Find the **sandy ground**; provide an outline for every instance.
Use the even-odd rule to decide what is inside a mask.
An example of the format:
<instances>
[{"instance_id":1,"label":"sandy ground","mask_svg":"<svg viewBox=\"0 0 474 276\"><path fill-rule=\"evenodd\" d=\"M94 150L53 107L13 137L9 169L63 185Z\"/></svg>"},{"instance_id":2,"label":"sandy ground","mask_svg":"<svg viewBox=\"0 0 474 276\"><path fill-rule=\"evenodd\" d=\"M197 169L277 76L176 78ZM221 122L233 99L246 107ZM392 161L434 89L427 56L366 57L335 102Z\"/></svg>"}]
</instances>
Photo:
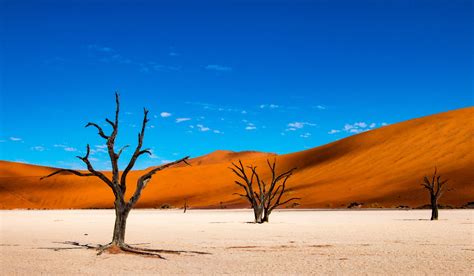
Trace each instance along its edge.
<instances>
[{"instance_id":1,"label":"sandy ground","mask_svg":"<svg viewBox=\"0 0 474 276\"><path fill-rule=\"evenodd\" d=\"M142 246L165 249L205 251L211 254L201 255L187 253L179 255L165 254L167 260L124 254L117 255L107 254L97 256L95 251L82 248L56 251L44 248L69 247L55 242L74 241L85 243L106 243L110 241L114 217L113 210L64 210L60 211L0 211L0 225L1 275L21 274L28 275L45 273L52 274L253 274L442 274L474 275L474 210L440 210L440 221L432 222L425 219L429 217L429 210L325 211L282 211L272 214L270 224L258 225L247 223L252 217L250 210L190 210L185 214L177 210L133 210L128 221L127 242L132 243L149 243Z\"/></svg>"}]
</instances>

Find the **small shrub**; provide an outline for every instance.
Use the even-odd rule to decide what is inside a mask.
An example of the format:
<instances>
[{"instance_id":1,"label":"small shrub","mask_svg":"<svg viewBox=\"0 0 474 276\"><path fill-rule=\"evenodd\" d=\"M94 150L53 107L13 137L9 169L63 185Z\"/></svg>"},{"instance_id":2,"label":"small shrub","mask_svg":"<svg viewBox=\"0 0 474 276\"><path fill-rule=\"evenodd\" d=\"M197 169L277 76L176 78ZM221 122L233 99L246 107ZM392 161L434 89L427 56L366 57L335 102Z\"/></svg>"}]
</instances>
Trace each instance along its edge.
<instances>
[{"instance_id":1,"label":"small shrub","mask_svg":"<svg viewBox=\"0 0 474 276\"><path fill-rule=\"evenodd\" d=\"M160 208L161 209L169 209L173 206L169 205L171 204L165 203L161 205Z\"/></svg>"}]
</instances>

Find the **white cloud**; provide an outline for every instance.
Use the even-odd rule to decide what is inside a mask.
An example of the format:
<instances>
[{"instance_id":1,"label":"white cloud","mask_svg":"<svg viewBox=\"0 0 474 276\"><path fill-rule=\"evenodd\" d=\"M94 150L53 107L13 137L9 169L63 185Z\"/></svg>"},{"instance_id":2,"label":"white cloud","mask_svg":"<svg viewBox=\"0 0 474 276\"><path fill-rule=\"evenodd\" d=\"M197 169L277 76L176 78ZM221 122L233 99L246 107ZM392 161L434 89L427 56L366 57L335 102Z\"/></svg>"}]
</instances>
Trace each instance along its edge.
<instances>
[{"instance_id":1,"label":"white cloud","mask_svg":"<svg viewBox=\"0 0 474 276\"><path fill-rule=\"evenodd\" d=\"M112 48L98 45L92 44L93 45L88 45L88 48L91 49L96 50L102 52L114 52L114 48L113 50Z\"/></svg>"},{"instance_id":2,"label":"white cloud","mask_svg":"<svg viewBox=\"0 0 474 276\"><path fill-rule=\"evenodd\" d=\"M141 61L133 60L120 54L119 52L112 48L95 44L92 44L87 46L89 50L93 53L100 62L124 65L130 65L134 67L140 71L140 72L149 73L153 70L161 72L163 71L168 72L180 70L180 66L171 66L157 63L153 61ZM170 52L169 56L175 56L179 54L175 52Z\"/></svg>"},{"instance_id":3,"label":"white cloud","mask_svg":"<svg viewBox=\"0 0 474 276\"><path fill-rule=\"evenodd\" d=\"M363 122L358 122L354 123L354 126L358 127L363 128L367 127L367 123Z\"/></svg>"},{"instance_id":4,"label":"white cloud","mask_svg":"<svg viewBox=\"0 0 474 276\"><path fill-rule=\"evenodd\" d=\"M160 115L161 117L166 118L172 116L172 114L168 112L161 112Z\"/></svg>"},{"instance_id":5,"label":"white cloud","mask_svg":"<svg viewBox=\"0 0 474 276\"><path fill-rule=\"evenodd\" d=\"M274 104L261 104L259 107L262 109L266 108L273 109L279 108L281 106Z\"/></svg>"},{"instance_id":6,"label":"white cloud","mask_svg":"<svg viewBox=\"0 0 474 276\"><path fill-rule=\"evenodd\" d=\"M321 105L318 105L314 107L317 109L322 110L326 110L327 108L326 107Z\"/></svg>"},{"instance_id":7,"label":"white cloud","mask_svg":"<svg viewBox=\"0 0 474 276\"><path fill-rule=\"evenodd\" d=\"M209 131L211 129L207 127L206 127L201 124L197 124L196 126L200 131L205 132Z\"/></svg>"},{"instance_id":8,"label":"white cloud","mask_svg":"<svg viewBox=\"0 0 474 276\"><path fill-rule=\"evenodd\" d=\"M285 130L290 131L295 131L295 130L304 128L304 126L315 126L317 125L312 123L306 122L292 122L294 123L289 123L287 126L289 127Z\"/></svg>"},{"instance_id":9,"label":"white cloud","mask_svg":"<svg viewBox=\"0 0 474 276\"><path fill-rule=\"evenodd\" d=\"M354 126L349 124L345 124L344 128L343 129L344 131L348 131L353 128L354 128Z\"/></svg>"},{"instance_id":10,"label":"white cloud","mask_svg":"<svg viewBox=\"0 0 474 276\"><path fill-rule=\"evenodd\" d=\"M179 123L191 120L191 118L177 118L176 121L176 123Z\"/></svg>"},{"instance_id":11,"label":"white cloud","mask_svg":"<svg viewBox=\"0 0 474 276\"><path fill-rule=\"evenodd\" d=\"M227 72L232 71L232 68L227 66L218 65L216 64L210 64L205 67L205 69L210 70L223 72Z\"/></svg>"},{"instance_id":12,"label":"white cloud","mask_svg":"<svg viewBox=\"0 0 474 276\"><path fill-rule=\"evenodd\" d=\"M304 123L300 122L296 122L292 123L289 123L288 126L292 128L299 129L304 127Z\"/></svg>"},{"instance_id":13,"label":"white cloud","mask_svg":"<svg viewBox=\"0 0 474 276\"><path fill-rule=\"evenodd\" d=\"M349 132L352 133L359 133L364 131L362 129L358 129L352 128L354 129L350 129Z\"/></svg>"},{"instance_id":14,"label":"white cloud","mask_svg":"<svg viewBox=\"0 0 474 276\"><path fill-rule=\"evenodd\" d=\"M32 149L30 150L39 151L44 151L45 149L45 147L41 146L35 146L30 148Z\"/></svg>"},{"instance_id":15,"label":"white cloud","mask_svg":"<svg viewBox=\"0 0 474 276\"><path fill-rule=\"evenodd\" d=\"M22 141L22 138L14 137L10 137L8 138L12 141Z\"/></svg>"},{"instance_id":16,"label":"white cloud","mask_svg":"<svg viewBox=\"0 0 474 276\"><path fill-rule=\"evenodd\" d=\"M300 137L304 138L308 138L312 135L309 133L304 133L300 135Z\"/></svg>"},{"instance_id":17,"label":"white cloud","mask_svg":"<svg viewBox=\"0 0 474 276\"><path fill-rule=\"evenodd\" d=\"M241 110L241 114L247 114L247 111L243 110L242 112Z\"/></svg>"},{"instance_id":18,"label":"white cloud","mask_svg":"<svg viewBox=\"0 0 474 276\"><path fill-rule=\"evenodd\" d=\"M65 147L64 150L69 152L73 152L77 151L77 149L72 147Z\"/></svg>"},{"instance_id":19,"label":"white cloud","mask_svg":"<svg viewBox=\"0 0 474 276\"><path fill-rule=\"evenodd\" d=\"M157 71L166 72L174 71L178 71L180 70L180 66L171 66L159 64L157 64L153 62L149 62L150 65L153 70Z\"/></svg>"},{"instance_id":20,"label":"white cloud","mask_svg":"<svg viewBox=\"0 0 474 276\"><path fill-rule=\"evenodd\" d=\"M187 104L199 106L206 110L209 110L223 112L231 112L242 113L243 109L238 108L230 106L223 106L209 103L197 102L193 102L187 101L189 102L184 102Z\"/></svg>"},{"instance_id":21,"label":"white cloud","mask_svg":"<svg viewBox=\"0 0 474 276\"><path fill-rule=\"evenodd\" d=\"M327 133L329 134L333 134L341 132L352 133L356 134L359 133L363 132L376 128L377 124L377 123L357 122L356 122L352 124L345 124L343 128L339 130L333 129ZM387 124L385 123L381 123L377 125L383 126Z\"/></svg>"},{"instance_id":22,"label":"white cloud","mask_svg":"<svg viewBox=\"0 0 474 276\"><path fill-rule=\"evenodd\" d=\"M245 130L256 130L257 128L253 123L249 122L246 120L244 121L247 123L247 127L246 125Z\"/></svg>"},{"instance_id":23,"label":"white cloud","mask_svg":"<svg viewBox=\"0 0 474 276\"><path fill-rule=\"evenodd\" d=\"M213 132L217 134L221 134L222 132L218 130L213 130Z\"/></svg>"},{"instance_id":24,"label":"white cloud","mask_svg":"<svg viewBox=\"0 0 474 276\"><path fill-rule=\"evenodd\" d=\"M95 145L95 149L91 149L91 153L94 154L98 152L105 153L109 152L107 150L107 145Z\"/></svg>"}]
</instances>

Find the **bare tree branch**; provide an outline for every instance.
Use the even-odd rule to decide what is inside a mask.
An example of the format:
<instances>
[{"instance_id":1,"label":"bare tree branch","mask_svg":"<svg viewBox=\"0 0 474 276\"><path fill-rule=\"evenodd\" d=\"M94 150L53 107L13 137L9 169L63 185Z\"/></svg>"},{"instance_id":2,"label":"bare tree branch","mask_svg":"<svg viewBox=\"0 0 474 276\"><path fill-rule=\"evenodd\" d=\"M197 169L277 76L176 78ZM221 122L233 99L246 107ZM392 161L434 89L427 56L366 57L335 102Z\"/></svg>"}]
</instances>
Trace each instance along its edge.
<instances>
[{"instance_id":1,"label":"bare tree branch","mask_svg":"<svg viewBox=\"0 0 474 276\"><path fill-rule=\"evenodd\" d=\"M110 119L106 118L105 121L110 124L112 128L116 128L115 127L114 121L113 123Z\"/></svg>"},{"instance_id":2,"label":"bare tree branch","mask_svg":"<svg viewBox=\"0 0 474 276\"><path fill-rule=\"evenodd\" d=\"M274 206L276 207L272 208L273 210L274 208L285 204L291 201L296 200L300 200L301 198L294 197L296 198L291 198L281 203L277 203L279 204Z\"/></svg>"},{"instance_id":3,"label":"bare tree branch","mask_svg":"<svg viewBox=\"0 0 474 276\"><path fill-rule=\"evenodd\" d=\"M42 180L46 178L48 178L57 174L59 174L65 172L79 176L94 176L94 174L92 173L82 173L82 172L70 169L60 169L48 175L41 177L40 180Z\"/></svg>"},{"instance_id":4,"label":"bare tree branch","mask_svg":"<svg viewBox=\"0 0 474 276\"><path fill-rule=\"evenodd\" d=\"M147 154L151 156L152 154L151 149L144 149L146 150L141 150L138 155L139 156L143 154Z\"/></svg>"},{"instance_id":5,"label":"bare tree branch","mask_svg":"<svg viewBox=\"0 0 474 276\"><path fill-rule=\"evenodd\" d=\"M166 168L173 166L182 162L187 163L186 160L189 159L189 156L183 158L176 161L172 162L166 164L155 168L149 171L145 174L140 177L137 181L137 186L135 192L127 204L127 208L132 208L138 200L140 198L142 190L146 187L147 184L151 179L154 174Z\"/></svg>"},{"instance_id":6,"label":"bare tree branch","mask_svg":"<svg viewBox=\"0 0 474 276\"><path fill-rule=\"evenodd\" d=\"M434 171L434 172L430 182L429 177L425 176L423 179L423 183L421 185L429 191L430 195L431 208L432 210L431 220L437 220L438 218L438 201L441 196L444 192L446 188L446 184L449 180L441 180L441 175L437 175L438 171L436 165Z\"/></svg>"},{"instance_id":7,"label":"bare tree branch","mask_svg":"<svg viewBox=\"0 0 474 276\"><path fill-rule=\"evenodd\" d=\"M116 104L115 117L113 121L106 118L106 122L111 125L112 131L110 135L106 135L101 127L94 123L88 123L85 127L94 126L98 131L99 136L105 139L112 168L112 179L110 179L103 173L94 169L89 159L90 151L90 146L87 144L85 156L77 156L81 161L85 163L89 172L84 172L68 169L60 169L41 178L42 179L63 173L73 174L79 176L96 176L109 186L112 190L115 196L114 206L115 208L115 222L112 243L99 247L99 254L108 248L116 249L141 254L151 254L152 249L138 249L128 246L125 242L125 236L126 220L131 209L136 203L140 197L142 191L155 173L171 166L182 162L189 165L187 161L188 157L161 166L150 170L140 177L137 182L137 186L135 191L128 202L125 201L126 185L126 179L128 174L132 169L138 157L144 154L152 154L151 149L142 149L146 126L148 119L148 110L144 109L144 116L140 133L138 135L138 143L127 166L121 176L118 165L118 161L121 155L128 146L123 146L116 154L115 149L115 141L118 133L120 105L119 94L115 92L115 100Z\"/></svg>"},{"instance_id":8,"label":"bare tree branch","mask_svg":"<svg viewBox=\"0 0 474 276\"><path fill-rule=\"evenodd\" d=\"M112 170L112 182L116 189L120 188L124 195L127 186L120 186L118 182L119 178L119 174L118 161L119 155L115 151L115 143L116 137L118 133L119 121L119 114L120 106L119 95L116 91L115 95L116 107L115 116L115 120L112 126L113 130L108 139L107 140L107 145L109 157L111 162Z\"/></svg>"},{"instance_id":9,"label":"bare tree branch","mask_svg":"<svg viewBox=\"0 0 474 276\"><path fill-rule=\"evenodd\" d=\"M86 127L92 126L96 127L98 130L98 134L103 138L107 140L109 137L106 135L105 134L102 128L98 125L94 123L89 122L85 127L88 128Z\"/></svg>"},{"instance_id":10,"label":"bare tree branch","mask_svg":"<svg viewBox=\"0 0 474 276\"><path fill-rule=\"evenodd\" d=\"M121 158L120 157L120 156L125 149L129 147L129 145L126 145L122 147L117 154L117 159Z\"/></svg>"},{"instance_id":11,"label":"bare tree branch","mask_svg":"<svg viewBox=\"0 0 474 276\"><path fill-rule=\"evenodd\" d=\"M146 125L149 120L148 117L148 110L144 108L144 115L142 123L142 127L140 132L138 135L138 142L135 150L129 162L129 163L123 172L121 177L120 184L122 188L122 189L126 187L126 178L128 174L135 164L136 161L141 154L140 154L143 141L145 133Z\"/></svg>"},{"instance_id":12,"label":"bare tree branch","mask_svg":"<svg viewBox=\"0 0 474 276\"><path fill-rule=\"evenodd\" d=\"M294 197L280 203L282 196L287 192L285 184L296 168L293 168L278 175L276 173L276 160L275 158L272 164L269 160L266 161L271 172L271 180L269 184L259 176L256 166L246 166L252 173L249 179L246 173L244 166L240 160L238 164L232 163L233 167L228 168L241 179L243 180L243 183L239 181L235 181L236 184L244 189L245 193L246 194L234 193L235 194L248 199L254 211L255 218L255 222L260 223L268 221L268 218L273 209L274 209L293 200L301 199ZM257 186L255 191L253 187L254 180ZM282 185L278 185L281 181Z\"/></svg>"},{"instance_id":13,"label":"bare tree branch","mask_svg":"<svg viewBox=\"0 0 474 276\"><path fill-rule=\"evenodd\" d=\"M95 176L99 178L109 186L114 192L115 193L117 192L111 180L105 176L102 172L98 171L95 170L90 162L88 158L90 153L90 146L91 145L87 144L86 149L86 155L83 157L79 156L75 156L79 159L83 161L86 165L89 171L90 172Z\"/></svg>"}]
</instances>

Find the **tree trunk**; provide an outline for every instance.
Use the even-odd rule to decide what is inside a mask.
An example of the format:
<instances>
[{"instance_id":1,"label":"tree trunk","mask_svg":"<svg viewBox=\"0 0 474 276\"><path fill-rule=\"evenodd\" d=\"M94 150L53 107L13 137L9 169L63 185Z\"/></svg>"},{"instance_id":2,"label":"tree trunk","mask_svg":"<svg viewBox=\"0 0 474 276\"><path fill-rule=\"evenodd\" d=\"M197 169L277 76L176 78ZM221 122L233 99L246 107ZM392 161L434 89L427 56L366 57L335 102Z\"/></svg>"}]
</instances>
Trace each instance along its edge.
<instances>
[{"instance_id":1,"label":"tree trunk","mask_svg":"<svg viewBox=\"0 0 474 276\"><path fill-rule=\"evenodd\" d=\"M263 208L259 206L256 206L252 209L254 209L255 221L255 223L263 223L263 213L264 209Z\"/></svg>"},{"instance_id":2,"label":"tree trunk","mask_svg":"<svg viewBox=\"0 0 474 276\"><path fill-rule=\"evenodd\" d=\"M432 211L431 220L438 220L438 206L436 197L432 195L431 198L431 207Z\"/></svg>"},{"instance_id":3,"label":"tree trunk","mask_svg":"<svg viewBox=\"0 0 474 276\"><path fill-rule=\"evenodd\" d=\"M263 217L262 222L269 222L269 217L271 213L271 211L265 210L264 216Z\"/></svg>"},{"instance_id":4,"label":"tree trunk","mask_svg":"<svg viewBox=\"0 0 474 276\"><path fill-rule=\"evenodd\" d=\"M112 244L114 245L121 246L125 244L124 241L126 226L126 221L128 217L129 211L125 206L125 204L117 201L115 203L115 210L116 216L113 234Z\"/></svg>"}]
</instances>

